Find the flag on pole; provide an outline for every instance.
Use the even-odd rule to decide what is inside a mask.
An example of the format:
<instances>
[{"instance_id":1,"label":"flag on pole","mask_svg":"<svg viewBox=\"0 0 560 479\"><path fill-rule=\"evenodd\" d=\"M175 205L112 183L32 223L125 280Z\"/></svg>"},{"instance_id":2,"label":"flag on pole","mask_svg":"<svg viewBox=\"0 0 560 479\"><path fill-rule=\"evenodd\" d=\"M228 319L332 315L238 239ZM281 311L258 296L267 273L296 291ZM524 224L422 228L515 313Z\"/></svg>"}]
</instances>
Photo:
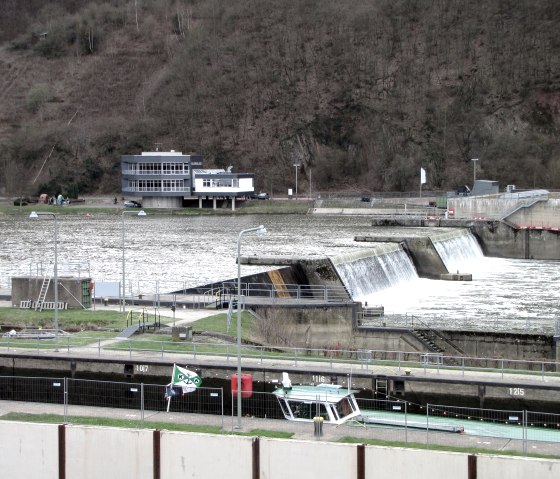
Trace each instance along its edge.
<instances>
[{"instance_id":1,"label":"flag on pole","mask_svg":"<svg viewBox=\"0 0 560 479\"><path fill-rule=\"evenodd\" d=\"M425 184L426 182L426 172L424 168L421 168L420 175L420 182L421 184Z\"/></svg>"},{"instance_id":2,"label":"flag on pole","mask_svg":"<svg viewBox=\"0 0 560 479\"><path fill-rule=\"evenodd\" d=\"M183 394L195 391L202 383L202 379L194 372L184 368L178 366L174 364L171 382L171 386L181 386Z\"/></svg>"}]
</instances>

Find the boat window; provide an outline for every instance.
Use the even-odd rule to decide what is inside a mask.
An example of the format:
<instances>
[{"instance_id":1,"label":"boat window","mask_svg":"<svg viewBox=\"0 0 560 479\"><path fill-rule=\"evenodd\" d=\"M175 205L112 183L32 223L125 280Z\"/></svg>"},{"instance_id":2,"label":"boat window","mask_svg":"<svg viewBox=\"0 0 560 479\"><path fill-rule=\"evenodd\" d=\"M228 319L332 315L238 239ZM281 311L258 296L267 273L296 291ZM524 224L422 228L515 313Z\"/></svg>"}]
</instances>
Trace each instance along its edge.
<instances>
[{"instance_id":1,"label":"boat window","mask_svg":"<svg viewBox=\"0 0 560 479\"><path fill-rule=\"evenodd\" d=\"M279 398L279 403L285 418L290 419L291 419L289 411L288 411L284 402L284 400Z\"/></svg>"},{"instance_id":2,"label":"boat window","mask_svg":"<svg viewBox=\"0 0 560 479\"><path fill-rule=\"evenodd\" d=\"M325 420L329 420L329 416L324 404L320 403L299 401L289 401L289 405L293 415L294 419L305 419L312 420L316 416L322 416Z\"/></svg>"},{"instance_id":3,"label":"boat window","mask_svg":"<svg viewBox=\"0 0 560 479\"><path fill-rule=\"evenodd\" d=\"M350 398L343 398L341 401L336 404L336 408L340 418L342 418L351 414L355 411L354 410L349 399Z\"/></svg>"}]
</instances>

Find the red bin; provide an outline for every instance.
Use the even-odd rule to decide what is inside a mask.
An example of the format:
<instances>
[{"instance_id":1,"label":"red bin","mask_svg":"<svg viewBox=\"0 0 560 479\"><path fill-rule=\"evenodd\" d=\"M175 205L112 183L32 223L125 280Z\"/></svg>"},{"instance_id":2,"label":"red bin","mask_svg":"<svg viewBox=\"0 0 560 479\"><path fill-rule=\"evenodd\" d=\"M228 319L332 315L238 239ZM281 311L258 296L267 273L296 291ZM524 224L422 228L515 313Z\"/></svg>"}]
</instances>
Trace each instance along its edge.
<instances>
[{"instance_id":1,"label":"red bin","mask_svg":"<svg viewBox=\"0 0 560 479\"><path fill-rule=\"evenodd\" d=\"M248 398L252 397L253 387L253 383L252 374L242 373L241 376L241 391L242 398ZM236 373L231 376L231 391L233 397L237 397L237 375Z\"/></svg>"}]
</instances>

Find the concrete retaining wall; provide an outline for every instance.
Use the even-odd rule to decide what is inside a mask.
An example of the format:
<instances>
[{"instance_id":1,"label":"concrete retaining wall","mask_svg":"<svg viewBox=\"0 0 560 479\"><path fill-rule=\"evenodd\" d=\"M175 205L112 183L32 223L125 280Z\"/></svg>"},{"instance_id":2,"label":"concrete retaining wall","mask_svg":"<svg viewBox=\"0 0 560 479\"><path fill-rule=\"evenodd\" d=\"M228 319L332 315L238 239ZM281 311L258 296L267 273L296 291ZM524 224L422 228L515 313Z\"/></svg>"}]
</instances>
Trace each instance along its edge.
<instances>
[{"instance_id":1,"label":"concrete retaining wall","mask_svg":"<svg viewBox=\"0 0 560 479\"><path fill-rule=\"evenodd\" d=\"M83 479L96 478L132 478L145 479L153 477L153 443L151 430L120 429L114 428L78 426L66 426L65 431L65 461L66 477Z\"/></svg>"},{"instance_id":2,"label":"concrete retaining wall","mask_svg":"<svg viewBox=\"0 0 560 479\"><path fill-rule=\"evenodd\" d=\"M335 477L339 479L364 479L368 477L390 477L394 479L447 479L451 477L458 479L494 479L499 476L514 479L534 477L541 479L560 477L560 460L464 454L458 453L308 441L283 440L249 437L79 426L63 426L0 421L0 436L3 440L0 456L0 471L5 478L27 477L81 479L104 479L120 477L148 478L187 477L193 478L228 477L239 479L278 479L308 477Z\"/></svg>"},{"instance_id":3,"label":"concrete retaining wall","mask_svg":"<svg viewBox=\"0 0 560 479\"><path fill-rule=\"evenodd\" d=\"M504 223L496 221L479 221L472 224L471 228L474 234L478 237L485 255L493 257L548 260L556 260L560 259L560 232L547 230L533 229L515 229Z\"/></svg>"},{"instance_id":4,"label":"concrete retaining wall","mask_svg":"<svg viewBox=\"0 0 560 479\"><path fill-rule=\"evenodd\" d=\"M286 344L307 348L341 349L351 347L354 342L352 313L352 305L344 306L320 306L316 307L310 306L302 308L297 307L289 308L272 306L254 306L253 308L262 321L268 322L267 330L273 334L285 340ZM262 341L268 338L257 338ZM274 324L279 325L274 328Z\"/></svg>"},{"instance_id":5,"label":"concrete retaining wall","mask_svg":"<svg viewBox=\"0 0 560 479\"><path fill-rule=\"evenodd\" d=\"M88 286L91 284L91 278L80 278L74 277L58 276L58 297L59 303L66 303L68 308L72 308L81 309L83 306L81 302L83 298L82 284L85 282ZM20 307L20 301L37 301L40 293L44 278L39 276L34 276L30 277L13 277L11 289L13 307ZM54 290L54 280L52 277L45 298L45 302L54 302L55 291ZM85 306L89 308L91 299L88 296L85 300Z\"/></svg>"},{"instance_id":6,"label":"concrete retaining wall","mask_svg":"<svg viewBox=\"0 0 560 479\"><path fill-rule=\"evenodd\" d=\"M0 436L1 440L0 453L0 475L5 478L33 477L47 479L58 478L58 425L52 425L12 422L1 421L0 426Z\"/></svg>"}]
</instances>

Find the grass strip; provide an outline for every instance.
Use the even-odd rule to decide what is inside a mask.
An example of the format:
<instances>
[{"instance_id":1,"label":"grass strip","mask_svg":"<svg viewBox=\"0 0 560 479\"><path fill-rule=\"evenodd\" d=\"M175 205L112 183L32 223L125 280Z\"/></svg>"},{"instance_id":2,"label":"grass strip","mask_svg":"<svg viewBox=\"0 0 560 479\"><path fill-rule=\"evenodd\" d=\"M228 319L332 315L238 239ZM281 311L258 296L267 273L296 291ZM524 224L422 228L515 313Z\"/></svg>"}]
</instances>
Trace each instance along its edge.
<instances>
[{"instance_id":1,"label":"grass strip","mask_svg":"<svg viewBox=\"0 0 560 479\"><path fill-rule=\"evenodd\" d=\"M190 432L229 435L254 436L287 439L293 437L293 433L289 432L260 429L255 429L245 432L236 432L224 431L218 426L191 424L180 424L168 422L144 421L143 428L148 429L166 430L180 432ZM68 416L66 424L77 425L113 427L139 429L139 419L117 419L102 417L78 416ZM13 412L0 416L0 420L35 423L54 424L65 424L64 417L56 414L46 414L16 413Z\"/></svg>"}]
</instances>

